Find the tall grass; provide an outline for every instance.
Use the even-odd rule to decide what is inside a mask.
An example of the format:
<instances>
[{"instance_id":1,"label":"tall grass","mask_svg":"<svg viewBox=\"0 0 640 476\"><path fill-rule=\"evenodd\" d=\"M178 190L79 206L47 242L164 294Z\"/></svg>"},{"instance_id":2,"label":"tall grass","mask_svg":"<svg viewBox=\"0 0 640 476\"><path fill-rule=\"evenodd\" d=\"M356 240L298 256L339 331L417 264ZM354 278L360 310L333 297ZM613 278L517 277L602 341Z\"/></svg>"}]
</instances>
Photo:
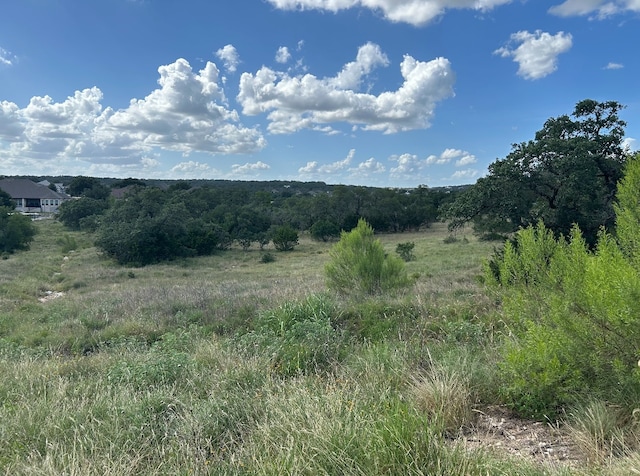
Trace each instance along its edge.
<instances>
[{"instance_id":1,"label":"tall grass","mask_svg":"<svg viewBox=\"0 0 640 476\"><path fill-rule=\"evenodd\" d=\"M0 475L150 475L169 474L224 475L264 474L329 475L510 475L566 474L481 450L471 450L449 439L455 429L472 423L467 412L477 402L494 403L495 349L501 334L492 303L475 278L493 245L472 240L443 244L447 231L443 225L421 233L381 236L385 250L392 253L398 242L414 241L415 260L406 263L409 272L419 276L411 293L354 302L326 292L323 273L330 246L301 237L300 244L292 253L277 253L275 262L261 263L262 251L231 250L220 255L140 268L122 268L102 258L91 245L91 235L64 231L56 222L39 222L40 231L30 251L13 255L0 266ZM48 291L64 293L55 299L39 301ZM78 246L74 253L61 251L73 239ZM70 235L63 244L55 244L59 234Z\"/></svg>"}]
</instances>

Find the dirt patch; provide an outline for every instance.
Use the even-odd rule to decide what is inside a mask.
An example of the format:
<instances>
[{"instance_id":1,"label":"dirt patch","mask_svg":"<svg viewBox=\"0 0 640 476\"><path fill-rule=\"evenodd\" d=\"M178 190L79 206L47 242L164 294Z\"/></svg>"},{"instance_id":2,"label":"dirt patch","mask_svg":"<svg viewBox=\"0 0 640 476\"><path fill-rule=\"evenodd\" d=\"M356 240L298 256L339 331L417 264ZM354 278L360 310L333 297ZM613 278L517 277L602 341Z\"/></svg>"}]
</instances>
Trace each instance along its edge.
<instances>
[{"instance_id":1,"label":"dirt patch","mask_svg":"<svg viewBox=\"0 0 640 476\"><path fill-rule=\"evenodd\" d=\"M473 429L456 440L471 448L483 448L536 462L547 466L564 467L584 467L587 463L587 458L581 450L568 436L559 425L548 423L525 420L515 417L513 413L503 406L491 406L478 410L478 419Z\"/></svg>"}]
</instances>

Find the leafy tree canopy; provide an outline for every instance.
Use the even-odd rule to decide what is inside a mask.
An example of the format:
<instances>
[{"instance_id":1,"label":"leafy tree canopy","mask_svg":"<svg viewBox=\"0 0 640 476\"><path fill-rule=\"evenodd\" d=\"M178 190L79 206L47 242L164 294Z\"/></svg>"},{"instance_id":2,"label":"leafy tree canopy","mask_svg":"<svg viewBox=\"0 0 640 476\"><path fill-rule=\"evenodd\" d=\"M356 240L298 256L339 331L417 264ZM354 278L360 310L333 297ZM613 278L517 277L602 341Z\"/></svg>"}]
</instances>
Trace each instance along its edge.
<instances>
[{"instance_id":1,"label":"leafy tree canopy","mask_svg":"<svg viewBox=\"0 0 640 476\"><path fill-rule=\"evenodd\" d=\"M11 253L17 250L28 249L31 242L36 233L36 228L28 217L18 213L13 212L13 207L0 207L0 252Z\"/></svg>"},{"instance_id":2,"label":"leafy tree canopy","mask_svg":"<svg viewBox=\"0 0 640 476\"><path fill-rule=\"evenodd\" d=\"M145 187L146 183L142 180L129 177L131 178L126 178L118 181L112 184L110 188L124 188L130 186L136 186Z\"/></svg>"},{"instance_id":3,"label":"leafy tree canopy","mask_svg":"<svg viewBox=\"0 0 640 476\"><path fill-rule=\"evenodd\" d=\"M110 194L109 188L102 184L97 178L81 176L78 176L73 178L67 187L67 192L71 195L77 197L84 197L102 200L108 198Z\"/></svg>"},{"instance_id":4,"label":"leafy tree canopy","mask_svg":"<svg viewBox=\"0 0 640 476\"><path fill-rule=\"evenodd\" d=\"M449 207L445 215L450 219L452 229L471 221L479 233L511 232L542 220L554 233L568 235L574 223L580 227L588 243L595 244L600 226L613 227L615 220L613 205L617 183L623 175L623 168L628 155L622 144L626 123L617 116L623 106L614 101L602 102L587 99L578 103L571 116L565 115L547 120L541 130L536 133L534 140L513 145L511 153L505 158L497 160L489 166L489 173L461 195Z\"/></svg>"},{"instance_id":5,"label":"leafy tree canopy","mask_svg":"<svg viewBox=\"0 0 640 476\"><path fill-rule=\"evenodd\" d=\"M292 251L299 242L298 232L294 228L289 225L285 225L277 227L273 230L272 238L275 248L279 251Z\"/></svg>"},{"instance_id":6,"label":"leafy tree canopy","mask_svg":"<svg viewBox=\"0 0 640 476\"><path fill-rule=\"evenodd\" d=\"M105 212L107 206L105 201L91 198L80 198L76 200L68 200L62 203L59 208L59 212L57 218L61 222L67 227L74 230L80 230L95 231L97 224L97 217ZM89 216L94 218L88 221Z\"/></svg>"},{"instance_id":7,"label":"leafy tree canopy","mask_svg":"<svg viewBox=\"0 0 640 476\"><path fill-rule=\"evenodd\" d=\"M15 208L15 204L11 197L8 193L3 190L0 189L0 207L7 207L13 209Z\"/></svg>"}]
</instances>

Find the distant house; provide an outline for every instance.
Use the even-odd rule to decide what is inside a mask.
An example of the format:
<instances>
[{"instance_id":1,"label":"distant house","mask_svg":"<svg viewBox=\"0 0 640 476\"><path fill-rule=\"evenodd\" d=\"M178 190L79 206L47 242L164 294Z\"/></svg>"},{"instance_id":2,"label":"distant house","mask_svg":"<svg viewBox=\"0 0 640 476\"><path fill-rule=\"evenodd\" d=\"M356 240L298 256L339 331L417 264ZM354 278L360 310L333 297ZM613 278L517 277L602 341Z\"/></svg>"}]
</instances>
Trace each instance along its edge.
<instances>
[{"instance_id":1,"label":"distant house","mask_svg":"<svg viewBox=\"0 0 640 476\"><path fill-rule=\"evenodd\" d=\"M12 178L0 179L0 189L9 194L16 204L16 211L24 213L55 213L63 202L70 199L68 195L51 189L44 185L36 183L28 179Z\"/></svg>"}]
</instances>

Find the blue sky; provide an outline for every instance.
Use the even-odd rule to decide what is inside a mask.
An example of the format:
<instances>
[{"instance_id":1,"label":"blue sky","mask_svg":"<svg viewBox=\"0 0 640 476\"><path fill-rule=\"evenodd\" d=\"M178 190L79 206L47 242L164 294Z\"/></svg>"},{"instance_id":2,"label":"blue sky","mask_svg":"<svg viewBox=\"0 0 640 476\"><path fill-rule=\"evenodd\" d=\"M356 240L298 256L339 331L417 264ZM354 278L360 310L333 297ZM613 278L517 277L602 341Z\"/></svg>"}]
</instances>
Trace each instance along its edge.
<instances>
[{"instance_id":1,"label":"blue sky","mask_svg":"<svg viewBox=\"0 0 640 476\"><path fill-rule=\"evenodd\" d=\"M532 139L548 118L570 113L580 99L615 100L626 106L620 117L628 122L626 142L632 150L640 149L640 0L52 0L19 0L0 6L0 175L76 175L176 179L293 180L389 187L441 186L474 183L494 160L507 156L513 144Z\"/></svg>"}]
</instances>

